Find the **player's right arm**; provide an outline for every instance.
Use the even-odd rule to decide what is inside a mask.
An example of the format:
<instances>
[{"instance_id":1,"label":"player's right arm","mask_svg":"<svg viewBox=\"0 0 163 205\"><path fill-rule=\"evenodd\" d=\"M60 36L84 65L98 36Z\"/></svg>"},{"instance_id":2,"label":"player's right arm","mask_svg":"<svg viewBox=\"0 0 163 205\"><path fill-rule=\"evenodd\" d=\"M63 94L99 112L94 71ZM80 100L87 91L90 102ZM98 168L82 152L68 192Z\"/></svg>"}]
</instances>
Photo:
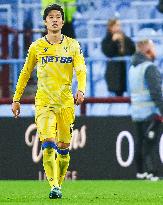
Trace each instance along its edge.
<instances>
[{"instance_id":1,"label":"player's right arm","mask_svg":"<svg viewBox=\"0 0 163 205\"><path fill-rule=\"evenodd\" d=\"M12 111L14 115L15 119L16 118L19 116L20 112L20 104L19 102L26 86L29 79L33 70L36 65L37 61L36 54L35 45L33 44L31 44L30 48L29 48L26 60L22 70L21 71L17 84L15 92L13 99L12 107Z\"/></svg>"}]
</instances>

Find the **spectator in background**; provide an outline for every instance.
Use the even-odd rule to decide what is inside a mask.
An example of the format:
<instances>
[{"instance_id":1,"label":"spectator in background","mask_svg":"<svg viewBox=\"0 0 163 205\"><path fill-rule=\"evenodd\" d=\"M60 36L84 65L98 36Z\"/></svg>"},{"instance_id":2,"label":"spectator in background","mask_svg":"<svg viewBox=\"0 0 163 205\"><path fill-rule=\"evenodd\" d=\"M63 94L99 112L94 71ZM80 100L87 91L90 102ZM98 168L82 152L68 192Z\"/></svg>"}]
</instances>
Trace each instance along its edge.
<instances>
[{"instance_id":1,"label":"spectator in background","mask_svg":"<svg viewBox=\"0 0 163 205\"><path fill-rule=\"evenodd\" d=\"M163 0L159 0L159 2L157 6L156 5L157 10L161 13L163 13Z\"/></svg>"},{"instance_id":2,"label":"spectator in background","mask_svg":"<svg viewBox=\"0 0 163 205\"><path fill-rule=\"evenodd\" d=\"M128 37L127 37L121 29L121 25L119 20L117 19L110 19L108 23L108 28L107 33L105 37L102 42L102 50L104 54L108 57L117 57L121 56L132 55L135 51L135 46L133 41ZM126 91L126 62L124 61L109 61L107 67L105 75L106 80L108 88L108 90L114 92L117 96L121 96L124 94L122 93Z\"/></svg>"},{"instance_id":3,"label":"spectator in background","mask_svg":"<svg viewBox=\"0 0 163 205\"><path fill-rule=\"evenodd\" d=\"M62 29L62 34L63 34L69 37L74 38L75 38L75 32L73 26L73 18L74 14L76 11L76 0L41 0L42 2L42 9L44 10L48 5L56 3L60 5L64 8L64 25Z\"/></svg>"},{"instance_id":4,"label":"spectator in background","mask_svg":"<svg viewBox=\"0 0 163 205\"><path fill-rule=\"evenodd\" d=\"M135 126L137 138L136 137L135 154L136 170L137 172L136 177L139 179L150 179L154 181L160 179L156 176L156 166L154 166L156 151L157 138L159 125L162 121L163 111L163 97L161 87L162 82L160 73L156 67L153 62L156 56L156 53L154 43L149 39L137 42L136 52L132 60L132 65L129 71L129 86L131 94L131 115Z\"/></svg>"}]
</instances>

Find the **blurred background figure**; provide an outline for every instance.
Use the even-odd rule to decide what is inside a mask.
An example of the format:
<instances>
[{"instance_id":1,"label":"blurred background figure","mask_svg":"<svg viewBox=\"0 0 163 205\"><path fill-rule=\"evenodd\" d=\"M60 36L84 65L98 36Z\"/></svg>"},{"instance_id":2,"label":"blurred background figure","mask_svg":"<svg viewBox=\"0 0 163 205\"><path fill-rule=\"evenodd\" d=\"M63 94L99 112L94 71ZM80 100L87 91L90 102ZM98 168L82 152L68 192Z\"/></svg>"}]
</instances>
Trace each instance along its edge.
<instances>
[{"instance_id":1,"label":"blurred background figure","mask_svg":"<svg viewBox=\"0 0 163 205\"><path fill-rule=\"evenodd\" d=\"M131 115L136 129L137 141L135 145L135 155L136 169L137 173L136 177L140 179L150 179L155 181L159 179L155 176L157 171L154 163L156 162L155 157L156 153L157 133L159 126L161 120L163 115L163 97L161 87L162 82L161 75L157 68L153 62L156 57L156 50L153 41L147 39L137 42L136 52L134 56L133 55L132 65L129 71L129 86L131 94Z\"/></svg>"},{"instance_id":2,"label":"blurred background figure","mask_svg":"<svg viewBox=\"0 0 163 205\"><path fill-rule=\"evenodd\" d=\"M122 30L120 20L116 19L110 19L108 23L107 32L106 36L105 37L102 41L102 50L104 54L108 57L116 57L123 56L128 55L126 56L132 55L135 51L135 46L133 41L127 36L125 34ZM105 75L106 82L108 87L108 90L114 92L118 96L123 96L123 94L126 90L126 62L124 61L116 61L112 60L108 62L108 63Z\"/></svg>"},{"instance_id":3,"label":"blurred background figure","mask_svg":"<svg viewBox=\"0 0 163 205\"><path fill-rule=\"evenodd\" d=\"M160 13L163 13L163 0L159 0L159 2L157 6L156 7Z\"/></svg>"},{"instance_id":4,"label":"blurred background figure","mask_svg":"<svg viewBox=\"0 0 163 205\"><path fill-rule=\"evenodd\" d=\"M62 31L63 34L69 37L74 38L75 38L75 33L73 25L73 18L74 14L76 11L76 0L41 0L42 2L42 9L46 8L48 5L56 3L60 5L64 8L64 12L65 16L64 25Z\"/></svg>"}]
</instances>

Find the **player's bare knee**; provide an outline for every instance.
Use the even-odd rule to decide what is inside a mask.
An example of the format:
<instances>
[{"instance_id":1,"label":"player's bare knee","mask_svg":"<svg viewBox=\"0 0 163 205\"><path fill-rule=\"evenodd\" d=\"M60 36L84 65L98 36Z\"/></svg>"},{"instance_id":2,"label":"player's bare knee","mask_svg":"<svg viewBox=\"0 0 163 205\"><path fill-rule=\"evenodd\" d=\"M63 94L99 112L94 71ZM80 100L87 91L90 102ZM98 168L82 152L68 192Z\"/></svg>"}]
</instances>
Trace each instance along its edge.
<instances>
[{"instance_id":1,"label":"player's bare knee","mask_svg":"<svg viewBox=\"0 0 163 205\"><path fill-rule=\"evenodd\" d=\"M57 144L58 148L65 149L69 148L70 144L71 143L58 142Z\"/></svg>"}]
</instances>

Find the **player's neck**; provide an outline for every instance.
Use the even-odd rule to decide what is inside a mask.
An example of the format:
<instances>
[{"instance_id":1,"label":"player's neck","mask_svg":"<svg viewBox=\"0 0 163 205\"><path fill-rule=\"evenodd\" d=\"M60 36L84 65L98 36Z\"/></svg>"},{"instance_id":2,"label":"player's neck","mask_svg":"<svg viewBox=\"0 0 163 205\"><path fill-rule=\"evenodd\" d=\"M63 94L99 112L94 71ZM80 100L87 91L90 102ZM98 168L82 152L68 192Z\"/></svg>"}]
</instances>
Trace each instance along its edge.
<instances>
[{"instance_id":1,"label":"player's neck","mask_svg":"<svg viewBox=\"0 0 163 205\"><path fill-rule=\"evenodd\" d=\"M60 43L61 42L63 37L61 33L61 32L54 33L50 32L48 32L48 35L47 33L46 38L50 44Z\"/></svg>"}]
</instances>

